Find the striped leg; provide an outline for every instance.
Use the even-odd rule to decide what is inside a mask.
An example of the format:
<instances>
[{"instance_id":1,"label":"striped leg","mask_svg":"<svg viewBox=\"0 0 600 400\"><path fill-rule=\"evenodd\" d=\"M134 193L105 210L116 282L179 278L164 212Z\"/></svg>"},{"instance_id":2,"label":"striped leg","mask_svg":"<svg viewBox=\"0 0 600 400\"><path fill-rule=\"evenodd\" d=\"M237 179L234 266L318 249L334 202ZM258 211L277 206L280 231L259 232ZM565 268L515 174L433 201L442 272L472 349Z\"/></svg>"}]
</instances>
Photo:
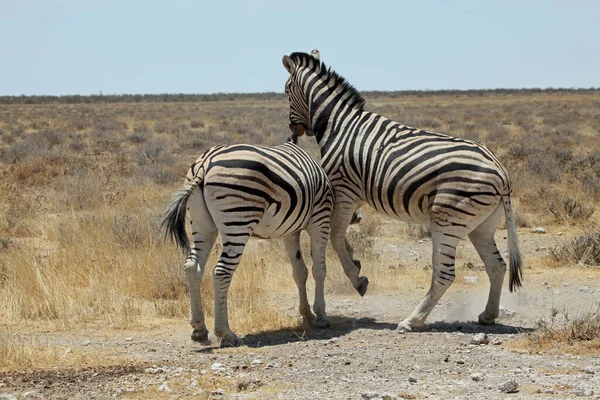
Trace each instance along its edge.
<instances>
[{"instance_id":1,"label":"striped leg","mask_svg":"<svg viewBox=\"0 0 600 400\"><path fill-rule=\"evenodd\" d=\"M237 346L241 344L237 336L230 330L228 322L228 309L227 302L228 290L234 273L241 260L242 254L250 235L242 235L244 236L222 234L223 249L219 260L213 272L214 298L214 312L215 316L214 325L214 332L217 337L221 339L221 347L232 346Z\"/></svg>"},{"instance_id":2,"label":"striped leg","mask_svg":"<svg viewBox=\"0 0 600 400\"><path fill-rule=\"evenodd\" d=\"M456 247L460 238L443 234L434 223L432 226L431 232L433 249L432 264L432 277L430 289L420 303L408 318L399 323L396 331L410 331L423 325L427 317L444 293L454 280L455 276L455 259Z\"/></svg>"},{"instance_id":3,"label":"striped leg","mask_svg":"<svg viewBox=\"0 0 600 400\"><path fill-rule=\"evenodd\" d=\"M308 270L303 259L300 246L300 231L292 235L284 237L284 240L287 254L293 267L293 274L299 293L299 311L305 324L309 325L314 322L315 318L310 309L310 305L308 301L306 289L306 284L308 277Z\"/></svg>"},{"instance_id":4,"label":"striped leg","mask_svg":"<svg viewBox=\"0 0 600 400\"><path fill-rule=\"evenodd\" d=\"M479 323L484 324L493 324L495 320L499 315L500 299L505 274L507 267L496 245L494 238L494 234L498 223L503 214L502 203L498 207L490 216L472 232L469 234L469 238L483 261L490 281L490 288L488 300L485 310L478 317Z\"/></svg>"},{"instance_id":5,"label":"striped leg","mask_svg":"<svg viewBox=\"0 0 600 400\"><path fill-rule=\"evenodd\" d=\"M213 222L213 220L206 208L203 196L196 191L190 198L188 202L189 211L188 216L190 219L194 243L191 251L184 265L184 269L188 282L190 297L190 323L193 329L192 340L205 343L208 341L208 331L206 327L200 294L200 289L206 263L217 236L217 229Z\"/></svg>"},{"instance_id":6,"label":"striped leg","mask_svg":"<svg viewBox=\"0 0 600 400\"><path fill-rule=\"evenodd\" d=\"M330 323L325 311L326 304L324 294L324 286L326 274L326 249L328 238L328 230L318 227L308 232L311 238L312 271L315 282L315 296L313 308L317 317L313 324L320 328L325 328L330 326Z\"/></svg>"},{"instance_id":7,"label":"striped leg","mask_svg":"<svg viewBox=\"0 0 600 400\"><path fill-rule=\"evenodd\" d=\"M352 248L348 243L345 237L347 229L354 215L355 205L340 202L335 206L332 218L332 223L330 236L332 245L338 256L345 273L361 296L364 296L367 290L369 281L366 277L359 277L360 267L360 262L353 260L349 252Z\"/></svg>"}]
</instances>

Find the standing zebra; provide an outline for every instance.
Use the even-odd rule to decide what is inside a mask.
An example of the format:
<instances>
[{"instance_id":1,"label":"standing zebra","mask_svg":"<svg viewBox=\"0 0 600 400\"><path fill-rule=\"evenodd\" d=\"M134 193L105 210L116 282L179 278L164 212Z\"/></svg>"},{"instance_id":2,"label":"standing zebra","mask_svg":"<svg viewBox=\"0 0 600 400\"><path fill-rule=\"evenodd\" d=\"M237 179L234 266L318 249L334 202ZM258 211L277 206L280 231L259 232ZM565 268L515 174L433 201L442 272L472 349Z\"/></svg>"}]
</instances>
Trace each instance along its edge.
<instances>
[{"instance_id":1,"label":"standing zebra","mask_svg":"<svg viewBox=\"0 0 600 400\"><path fill-rule=\"evenodd\" d=\"M161 225L180 248L189 252L184 266L190 289L192 341L206 342L208 338L200 296L200 287L205 266L218 232L221 232L223 250L213 273L215 319L214 334L222 340L221 345L239 345L239 340L229 327L227 313L227 292L234 273L241 259L244 248L250 236L265 238L285 237L286 251L293 267L293 275L298 288L300 300L299 310L305 322L320 327L327 327L329 323L325 310L324 290L326 249L333 205L333 190L325 173L317 162L301 148L291 143L270 147L241 144L215 146L204 153L191 167L187 174L185 185L170 200ZM315 288L314 316L311 312L306 293L307 269L300 250L300 230L307 230L310 236ZM191 249L185 228L186 207L189 214L194 245Z\"/></svg>"},{"instance_id":2,"label":"standing zebra","mask_svg":"<svg viewBox=\"0 0 600 400\"><path fill-rule=\"evenodd\" d=\"M321 150L322 164L334 188L335 204L331 229L331 240L346 273L359 293L364 296L369 281L359 276L360 263L351 258L352 249L345 242L345 233L356 209L366 203L379 212L406 222L430 225L433 248L431 285L428 292L410 316L399 323L397 331L407 331L422 326L432 309L455 278L455 256L457 243L467 235L483 261L490 280L490 290L486 308L478 317L481 324L492 324L498 316L501 291L506 265L495 243L494 233L503 212L507 221L510 256L510 291L521 286L521 265L516 228L510 200L511 184L508 173L490 150L477 142L409 127L363 109L365 101L354 87L320 61L317 51L312 54L296 53L283 57L283 64L290 76L285 85L290 107L289 119L292 136L308 135L315 136Z\"/></svg>"}]
</instances>

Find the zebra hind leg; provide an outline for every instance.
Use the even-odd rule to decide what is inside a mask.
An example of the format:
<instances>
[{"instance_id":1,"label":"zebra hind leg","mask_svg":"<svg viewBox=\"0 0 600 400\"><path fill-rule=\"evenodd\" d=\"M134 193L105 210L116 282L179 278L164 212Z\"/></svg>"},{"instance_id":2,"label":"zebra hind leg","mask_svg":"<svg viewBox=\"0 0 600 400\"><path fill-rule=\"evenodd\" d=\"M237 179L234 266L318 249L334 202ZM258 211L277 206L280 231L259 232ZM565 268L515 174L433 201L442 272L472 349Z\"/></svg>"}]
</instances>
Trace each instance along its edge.
<instances>
[{"instance_id":1,"label":"zebra hind leg","mask_svg":"<svg viewBox=\"0 0 600 400\"><path fill-rule=\"evenodd\" d=\"M239 346L241 343L236 334L230 330L228 320L228 306L227 302L228 290L234 273L240 261L246 244L250 235L243 234L243 236L222 234L222 238L223 248L222 253L213 272L214 298L214 334L221 340L220 345L222 347Z\"/></svg>"},{"instance_id":2,"label":"zebra hind leg","mask_svg":"<svg viewBox=\"0 0 600 400\"><path fill-rule=\"evenodd\" d=\"M213 222L212 218L206 209L204 199L200 196L194 193L188 202L189 211L188 216L190 219L193 236L193 245L190 253L184 264L184 269L188 283L190 296L190 324L193 329L191 337L193 341L208 344L208 331L205 324L205 319L200 295L201 285L204 273L204 269L211 250L215 242L218 231Z\"/></svg>"},{"instance_id":3,"label":"zebra hind leg","mask_svg":"<svg viewBox=\"0 0 600 400\"><path fill-rule=\"evenodd\" d=\"M412 330L423 326L426 319L434 307L445 292L455 279L455 261L456 247L460 239L453 234L445 234L439 230L435 224L432 224L432 244L433 248L432 265L432 278L429 290L422 300L409 317L400 322L397 328L398 332L412 331Z\"/></svg>"},{"instance_id":4,"label":"zebra hind leg","mask_svg":"<svg viewBox=\"0 0 600 400\"><path fill-rule=\"evenodd\" d=\"M318 227L309 231L311 239L311 252L313 265L312 270L315 283L315 298L313 308L317 317L314 323L314 325L320 328L326 328L330 326L330 322L325 311L326 304L324 294L324 284L326 276L326 250L328 238L328 233L329 229L322 227Z\"/></svg>"},{"instance_id":5,"label":"zebra hind leg","mask_svg":"<svg viewBox=\"0 0 600 400\"><path fill-rule=\"evenodd\" d=\"M303 259L300 246L300 232L284 237L286 252L289 258L293 268L293 274L299 293L299 311L303 319L305 325L311 325L315 320L315 316L311 311L307 296L306 288L306 284L308 277L308 270Z\"/></svg>"},{"instance_id":6,"label":"zebra hind leg","mask_svg":"<svg viewBox=\"0 0 600 400\"><path fill-rule=\"evenodd\" d=\"M479 323L486 325L493 324L499 315L500 299L505 274L507 267L498 249L494 239L494 234L498 223L502 216L503 212L502 203L498 208L482 223L474 230L469 234L469 238L484 263L490 282L490 288L488 300L485 310L479 315L478 319Z\"/></svg>"}]
</instances>

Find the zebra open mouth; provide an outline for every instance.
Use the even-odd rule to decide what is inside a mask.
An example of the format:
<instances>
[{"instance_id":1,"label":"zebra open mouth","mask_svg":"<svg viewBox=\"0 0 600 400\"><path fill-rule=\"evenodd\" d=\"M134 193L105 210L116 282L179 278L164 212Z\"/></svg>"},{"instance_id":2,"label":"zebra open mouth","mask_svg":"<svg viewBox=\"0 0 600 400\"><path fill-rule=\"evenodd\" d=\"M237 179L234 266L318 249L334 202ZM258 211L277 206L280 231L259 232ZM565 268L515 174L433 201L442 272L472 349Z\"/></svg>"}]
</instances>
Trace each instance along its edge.
<instances>
[{"instance_id":1,"label":"zebra open mouth","mask_svg":"<svg viewBox=\"0 0 600 400\"><path fill-rule=\"evenodd\" d=\"M304 124L298 123L299 124L290 123L289 126L291 133L290 140L295 144L297 144L297 140L298 138L306 133L309 136L313 136L312 131L308 130Z\"/></svg>"}]
</instances>

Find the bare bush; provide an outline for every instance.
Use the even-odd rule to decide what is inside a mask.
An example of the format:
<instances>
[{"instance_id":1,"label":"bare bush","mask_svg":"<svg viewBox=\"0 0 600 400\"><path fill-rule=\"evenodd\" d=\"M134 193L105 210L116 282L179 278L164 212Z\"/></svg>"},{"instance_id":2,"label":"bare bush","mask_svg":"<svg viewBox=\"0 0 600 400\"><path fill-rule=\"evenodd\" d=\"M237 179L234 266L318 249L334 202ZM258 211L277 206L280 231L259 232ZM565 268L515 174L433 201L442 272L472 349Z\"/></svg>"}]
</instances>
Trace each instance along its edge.
<instances>
[{"instance_id":1,"label":"bare bush","mask_svg":"<svg viewBox=\"0 0 600 400\"><path fill-rule=\"evenodd\" d=\"M558 203L552 203L550 206L550 211L559 222L572 221L584 221L589 219L593 214L595 210L594 207L584 205L578 200L571 198L564 198Z\"/></svg>"},{"instance_id":2,"label":"bare bush","mask_svg":"<svg viewBox=\"0 0 600 400\"><path fill-rule=\"evenodd\" d=\"M582 265L586 266L599 267L600 265L600 229L596 228L595 230L588 231L574 240L552 249L551 254L557 262Z\"/></svg>"},{"instance_id":3,"label":"bare bush","mask_svg":"<svg viewBox=\"0 0 600 400\"><path fill-rule=\"evenodd\" d=\"M549 317L542 318L537 322L535 331L527 337L530 347L540 350L556 347L562 345L572 346L577 345L588 345L596 347L600 338L600 310L590 311L574 318L572 318L566 310L560 311L553 308Z\"/></svg>"}]
</instances>

